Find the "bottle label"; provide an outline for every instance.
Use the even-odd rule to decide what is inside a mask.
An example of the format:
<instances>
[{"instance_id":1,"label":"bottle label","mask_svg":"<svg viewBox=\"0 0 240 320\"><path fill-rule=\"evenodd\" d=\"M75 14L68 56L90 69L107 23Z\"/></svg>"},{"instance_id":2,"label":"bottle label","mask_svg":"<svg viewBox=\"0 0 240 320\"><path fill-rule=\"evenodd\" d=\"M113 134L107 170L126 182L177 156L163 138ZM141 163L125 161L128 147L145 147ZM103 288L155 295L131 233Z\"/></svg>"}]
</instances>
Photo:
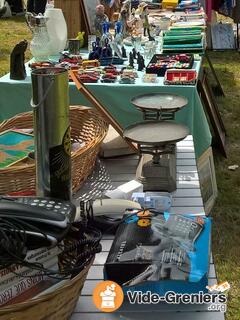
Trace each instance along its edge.
<instances>
[{"instance_id":1,"label":"bottle label","mask_svg":"<svg viewBox=\"0 0 240 320\"><path fill-rule=\"evenodd\" d=\"M62 140L62 144L57 146L50 148L49 153L50 178L50 183L51 197L53 197L65 200L70 200L71 196L71 143L70 128L69 126L64 135Z\"/></svg>"}]
</instances>

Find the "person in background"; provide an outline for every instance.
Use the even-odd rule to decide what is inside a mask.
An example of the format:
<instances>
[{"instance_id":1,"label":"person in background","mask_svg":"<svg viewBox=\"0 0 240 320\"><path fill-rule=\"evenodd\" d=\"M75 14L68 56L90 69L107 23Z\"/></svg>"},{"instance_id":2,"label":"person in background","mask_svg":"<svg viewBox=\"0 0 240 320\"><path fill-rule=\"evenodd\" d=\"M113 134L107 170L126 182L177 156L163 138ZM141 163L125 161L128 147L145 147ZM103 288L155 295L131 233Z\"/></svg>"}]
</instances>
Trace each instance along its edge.
<instances>
[{"instance_id":1,"label":"person in background","mask_svg":"<svg viewBox=\"0 0 240 320\"><path fill-rule=\"evenodd\" d=\"M44 14L46 5L47 4L47 0L28 0L27 5L27 12L29 12L37 14L41 13Z\"/></svg>"},{"instance_id":2,"label":"person in background","mask_svg":"<svg viewBox=\"0 0 240 320\"><path fill-rule=\"evenodd\" d=\"M23 13L23 11L22 0L7 0L8 3L11 9L12 14L15 15L13 14L18 14Z\"/></svg>"}]
</instances>

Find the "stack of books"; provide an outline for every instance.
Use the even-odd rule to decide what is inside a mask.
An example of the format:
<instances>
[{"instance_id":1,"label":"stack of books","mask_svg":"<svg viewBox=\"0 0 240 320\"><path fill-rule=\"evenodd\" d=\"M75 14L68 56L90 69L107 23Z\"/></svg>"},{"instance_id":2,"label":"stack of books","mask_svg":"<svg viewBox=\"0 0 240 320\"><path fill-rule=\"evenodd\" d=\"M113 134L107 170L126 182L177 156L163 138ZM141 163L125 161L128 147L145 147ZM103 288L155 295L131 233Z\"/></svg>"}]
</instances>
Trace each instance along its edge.
<instances>
[{"instance_id":1,"label":"stack of books","mask_svg":"<svg viewBox=\"0 0 240 320\"><path fill-rule=\"evenodd\" d=\"M173 27L168 31L164 33L163 38L163 53L183 53L181 52L188 53L203 53L205 48L204 33L202 33L202 31L201 27L194 27L190 28L186 27L178 28Z\"/></svg>"},{"instance_id":2,"label":"stack of books","mask_svg":"<svg viewBox=\"0 0 240 320\"><path fill-rule=\"evenodd\" d=\"M45 276L41 270L34 269L30 267L14 264L7 268L0 269L0 306L7 305L5 304L15 303L29 299L30 299L40 292L50 287L60 281L53 278L49 278L48 276ZM28 251L25 261L30 263L39 264L45 269L52 270L58 272L58 254L62 251L57 247L50 249L44 248ZM38 287L38 290L35 289Z\"/></svg>"},{"instance_id":3,"label":"stack of books","mask_svg":"<svg viewBox=\"0 0 240 320\"><path fill-rule=\"evenodd\" d=\"M162 48L164 53L204 53L205 45L206 16L203 9L200 5L198 0L184 0L179 2L178 7L182 12L177 15L178 19L174 22L169 30L163 33L163 44Z\"/></svg>"}]
</instances>

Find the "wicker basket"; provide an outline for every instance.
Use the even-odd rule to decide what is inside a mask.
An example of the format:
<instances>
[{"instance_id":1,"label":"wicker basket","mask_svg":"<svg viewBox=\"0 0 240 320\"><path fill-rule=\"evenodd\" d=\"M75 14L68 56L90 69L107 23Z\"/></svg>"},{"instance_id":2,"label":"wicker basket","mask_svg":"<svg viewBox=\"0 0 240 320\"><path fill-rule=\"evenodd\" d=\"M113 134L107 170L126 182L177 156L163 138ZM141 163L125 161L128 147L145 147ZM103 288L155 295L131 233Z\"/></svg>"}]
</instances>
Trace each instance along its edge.
<instances>
[{"instance_id":1,"label":"wicker basket","mask_svg":"<svg viewBox=\"0 0 240 320\"><path fill-rule=\"evenodd\" d=\"M83 183L91 173L94 167L97 155L99 151L101 143L107 134L108 126L104 119L99 114L96 110L88 107L78 106L72 106L70 109L70 114L71 134L72 142L85 141L85 146L72 153L72 188L74 193L79 190L79 189ZM25 164L23 165L17 165L0 170L0 194L15 192L35 191L35 164ZM5 121L0 124L0 132L14 128L33 128L33 116L32 112L28 112L19 114L12 118Z\"/></svg>"},{"instance_id":2,"label":"wicker basket","mask_svg":"<svg viewBox=\"0 0 240 320\"><path fill-rule=\"evenodd\" d=\"M86 278L89 269L92 264L93 260L74 278L68 283L57 289L53 293L46 294L39 298L21 303L0 308L0 320L68 320L73 312L77 302Z\"/></svg>"}]
</instances>

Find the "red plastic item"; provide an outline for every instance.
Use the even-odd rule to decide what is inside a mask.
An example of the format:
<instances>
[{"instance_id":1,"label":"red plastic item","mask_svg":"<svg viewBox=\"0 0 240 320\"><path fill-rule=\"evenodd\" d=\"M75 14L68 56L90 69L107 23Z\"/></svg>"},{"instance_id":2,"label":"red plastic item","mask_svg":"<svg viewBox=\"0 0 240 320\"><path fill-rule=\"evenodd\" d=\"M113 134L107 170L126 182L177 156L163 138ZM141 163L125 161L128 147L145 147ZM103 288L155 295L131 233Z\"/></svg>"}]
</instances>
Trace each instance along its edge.
<instances>
[{"instance_id":1,"label":"red plastic item","mask_svg":"<svg viewBox=\"0 0 240 320\"><path fill-rule=\"evenodd\" d=\"M186 84L190 85L194 85L196 81L197 77L197 72L194 70L186 70L180 69L182 70L178 70L174 69L176 70L167 70L165 74L165 79L164 83L169 84L178 84L182 85Z\"/></svg>"}]
</instances>

